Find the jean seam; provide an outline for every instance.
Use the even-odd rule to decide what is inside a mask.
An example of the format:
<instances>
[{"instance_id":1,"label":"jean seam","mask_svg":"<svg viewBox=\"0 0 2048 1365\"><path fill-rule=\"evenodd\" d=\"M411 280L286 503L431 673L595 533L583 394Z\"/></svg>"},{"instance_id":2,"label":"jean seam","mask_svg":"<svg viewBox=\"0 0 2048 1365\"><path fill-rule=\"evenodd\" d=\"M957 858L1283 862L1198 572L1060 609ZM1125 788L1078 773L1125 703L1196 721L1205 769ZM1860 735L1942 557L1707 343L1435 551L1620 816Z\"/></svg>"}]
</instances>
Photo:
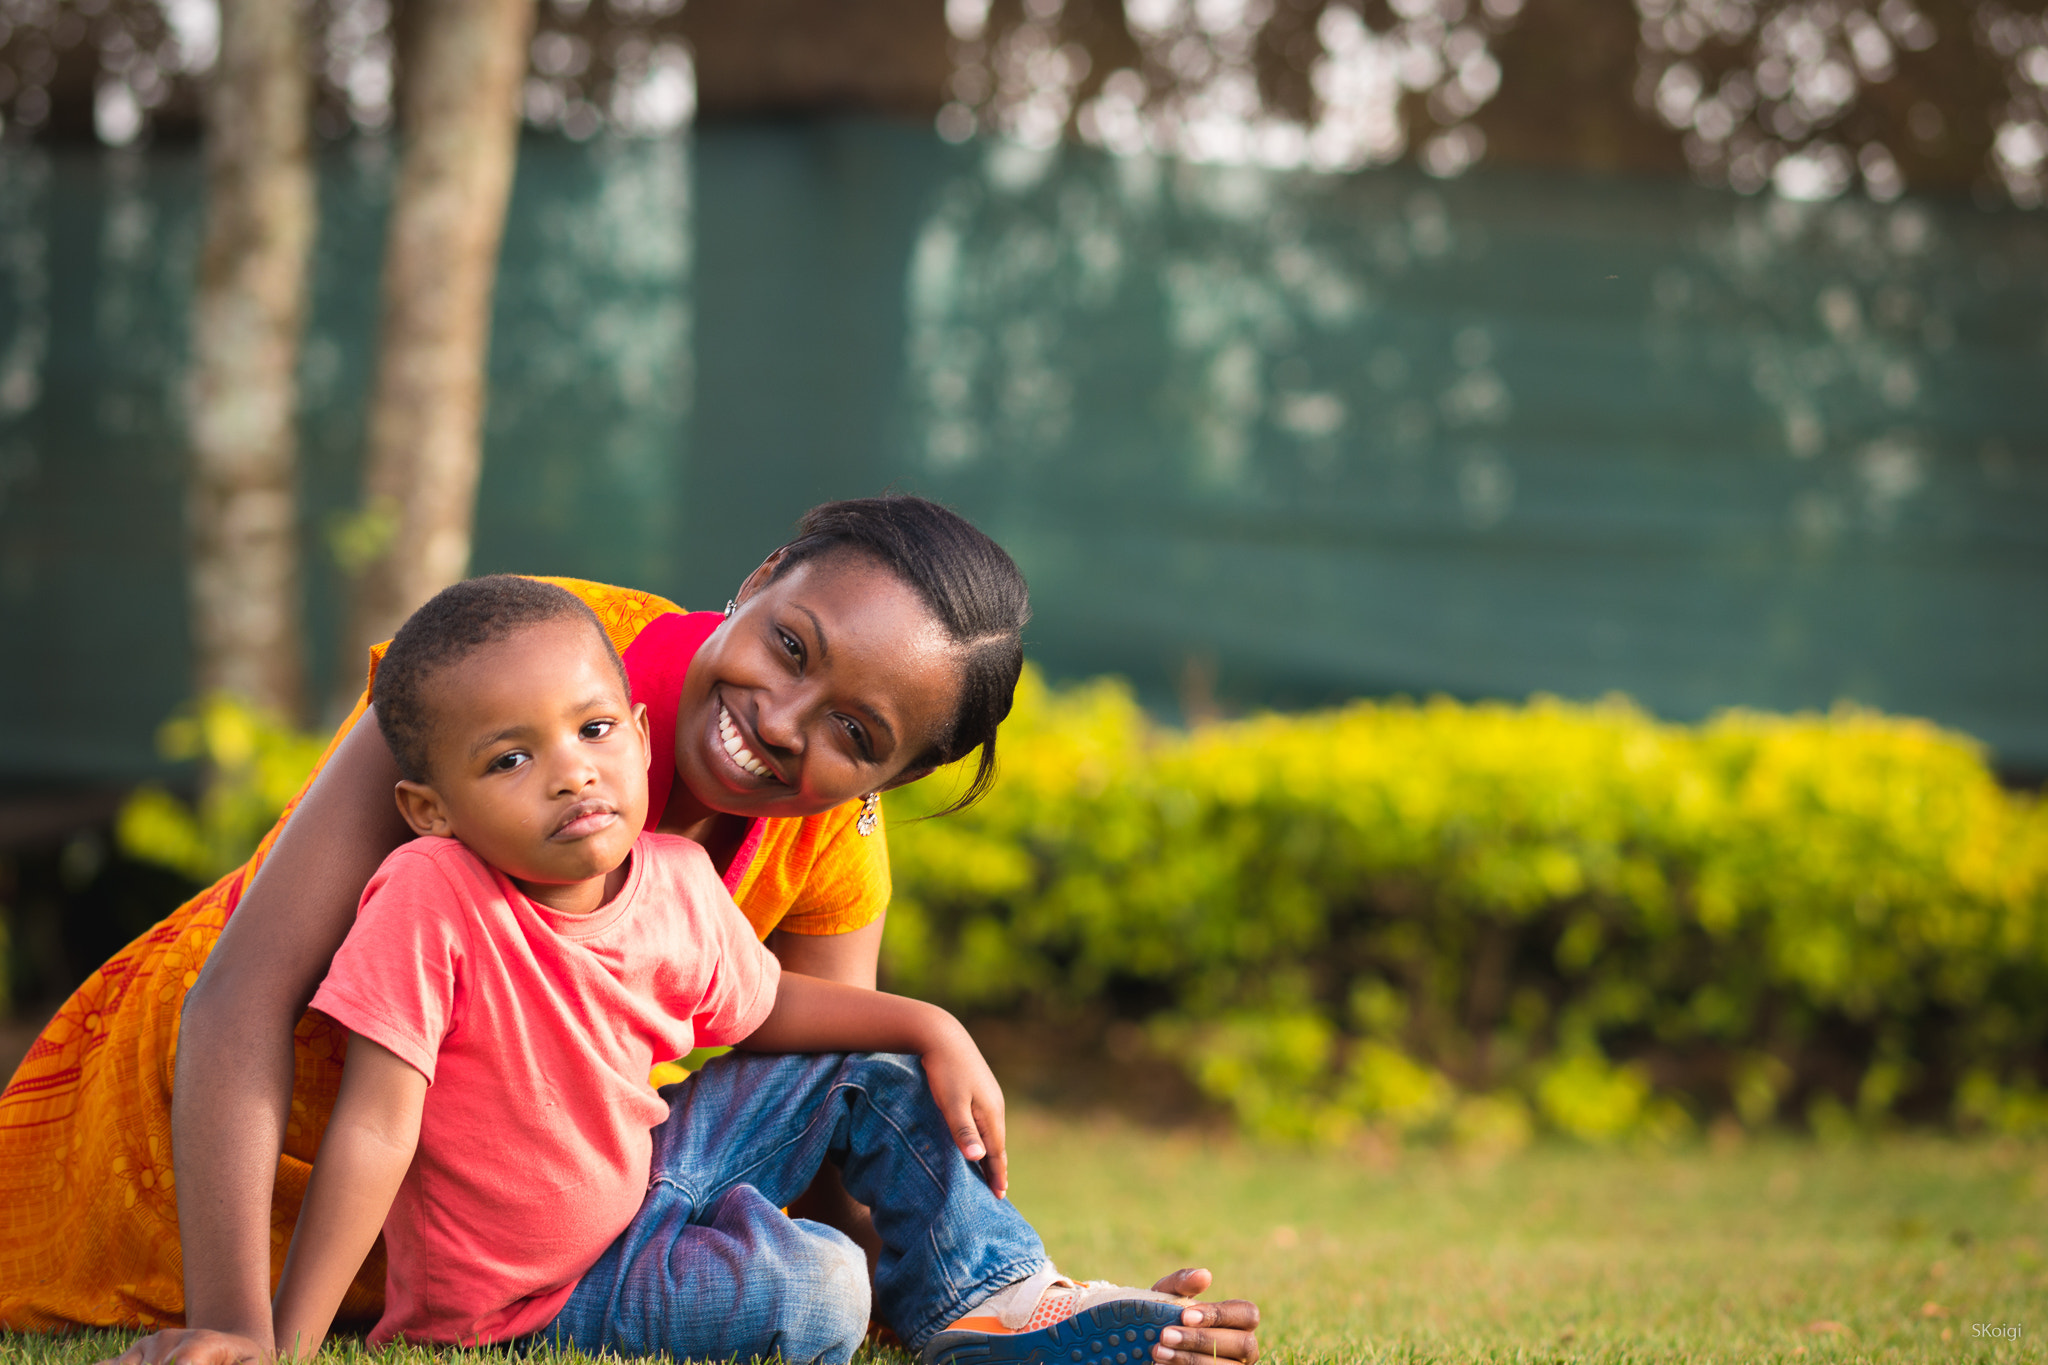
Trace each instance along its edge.
<instances>
[{"instance_id":1,"label":"jean seam","mask_svg":"<svg viewBox=\"0 0 2048 1365\"><path fill-rule=\"evenodd\" d=\"M690 1185L673 1177L657 1166L651 1173L647 1188L650 1193L658 1186L665 1186L677 1192L692 1212L692 1222L696 1211L701 1206Z\"/></svg>"}]
</instances>

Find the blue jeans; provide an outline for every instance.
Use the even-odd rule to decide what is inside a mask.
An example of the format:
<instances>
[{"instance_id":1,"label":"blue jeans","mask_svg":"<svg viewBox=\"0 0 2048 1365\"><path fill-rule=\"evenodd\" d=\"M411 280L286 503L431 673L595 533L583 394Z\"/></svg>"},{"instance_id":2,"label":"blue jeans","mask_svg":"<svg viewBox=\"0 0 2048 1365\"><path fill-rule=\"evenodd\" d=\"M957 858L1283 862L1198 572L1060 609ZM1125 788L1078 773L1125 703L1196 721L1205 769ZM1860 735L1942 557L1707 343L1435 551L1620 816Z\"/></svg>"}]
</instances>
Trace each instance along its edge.
<instances>
[{"instance_id":1,"label":"blue jeans","mask_svg":"<svg viewBox=\"0 0 2048 1365\"><path fill-rule=\"evenodd\" d=\"M1047 1261L1038 1236L1008 1202L996 1199L958 1150L932 1099L918 1058L892 1055L779 1055L731 1053L662 1092L671 1114L654 1132L653 1166L646 1200L633 1221L584 1276L556 1319L537 1337L630 1356L666 1351L678 1359L782 1358L790 1362L848 1362L871 1316L865 1256L835 1229L783 1215L828 1159L840 1167L847 1192L871 1208L882 1248L873 1281L878 1315L913 1349L988 1295L1033 1273Z\"/></svg>"}]
</instances>

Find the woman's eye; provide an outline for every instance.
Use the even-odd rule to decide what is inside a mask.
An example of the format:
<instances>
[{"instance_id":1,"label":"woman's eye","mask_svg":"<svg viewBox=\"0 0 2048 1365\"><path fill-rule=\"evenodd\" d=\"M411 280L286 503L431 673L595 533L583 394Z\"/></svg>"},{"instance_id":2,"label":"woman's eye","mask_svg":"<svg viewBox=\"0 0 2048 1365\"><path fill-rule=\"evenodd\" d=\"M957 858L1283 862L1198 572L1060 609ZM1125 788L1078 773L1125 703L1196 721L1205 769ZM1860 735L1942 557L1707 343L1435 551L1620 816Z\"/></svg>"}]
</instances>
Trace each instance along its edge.
<instances>
[{"instance_id":1,"label":"woman's eye","mask_svg":"<svg viewBox=\"0 0 2048 1365\"><path fill-rule=\"evenodd\" d=\"M607 719L588 722L580 729L582 737L590 740L601 739L615 728L617 722Z\"/></svg>"},{"instance_id":2,"label":"woman's eye","mask_svg":"<svg viewBox=\"0 0 2048 1365\"><path fill-rule=\"evenodd\" d=\"M489 764L487 772L506 772L511 771L524 764L529 756L519 751L512 751L500 755Z\"/></svg>"},{"instance_id":3,"label":"woman's eye","mask_svg":"<svg viewBox=\"0 0 2048 1365\"><path fill-rule=\"evenodd\" d=\"M787 654L793 659L802 660L802 647L800 642L786 631L778 631L779 638Z\"/></svg>"},{"instance_id":4,"label":"woman's eye","mask_svg":"<svg viewBox=\"0 0 2048 1365\"><path fill-rule=\"evenodd\" d=\"M872 756L865 732L857 722L848 716L842 715L835 717L863 755L871 760Z\"/></svg>"}]
</instances>

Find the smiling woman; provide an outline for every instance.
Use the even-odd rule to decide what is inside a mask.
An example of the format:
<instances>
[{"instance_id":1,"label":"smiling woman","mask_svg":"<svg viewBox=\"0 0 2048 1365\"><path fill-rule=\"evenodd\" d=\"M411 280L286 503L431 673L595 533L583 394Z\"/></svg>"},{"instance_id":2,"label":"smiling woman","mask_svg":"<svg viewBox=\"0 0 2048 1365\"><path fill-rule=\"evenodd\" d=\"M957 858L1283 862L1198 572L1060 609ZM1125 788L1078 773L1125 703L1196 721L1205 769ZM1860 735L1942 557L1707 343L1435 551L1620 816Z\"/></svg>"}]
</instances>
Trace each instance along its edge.
<instances>
[{"instance_id":1,"label":"smiling woman","mask_svg":"<svg viewBox=\"0 0 2048 1365\"><path fill-rule=\"evenodd\" d=\"M367 694L255 857L122 950L57 1013L0 1099L0 1327L193 1326L269 1347L270 1296L342 1074L341 1032L306 1007L352 921L361 891L386 854L409 836L391 795L402 774L369 715ZM872 988L889 883L886 841L865 797L982 750L971 800L991 778L996 728L1010 708L1029 608L1023 580L1003 550L952 512L917 498L891 497L822 506L746 580L727 614L689 613L651 594L559 579L593 609L624 660L634 703L647 706L651 748L647 826L699 841L749 921L789 970ZM1249 1307L1206 1308L1185 1335L1186 1354L1253 1355ZM374 1316L383 1296L383 1256L372 1254L343 1305L343 1317ZM1205 1290L1207 1274L1193 1271L1161 1282L1174 1293ZM187 1359L215 1359L187 1341Z\"/></svg>"}]
</instances>

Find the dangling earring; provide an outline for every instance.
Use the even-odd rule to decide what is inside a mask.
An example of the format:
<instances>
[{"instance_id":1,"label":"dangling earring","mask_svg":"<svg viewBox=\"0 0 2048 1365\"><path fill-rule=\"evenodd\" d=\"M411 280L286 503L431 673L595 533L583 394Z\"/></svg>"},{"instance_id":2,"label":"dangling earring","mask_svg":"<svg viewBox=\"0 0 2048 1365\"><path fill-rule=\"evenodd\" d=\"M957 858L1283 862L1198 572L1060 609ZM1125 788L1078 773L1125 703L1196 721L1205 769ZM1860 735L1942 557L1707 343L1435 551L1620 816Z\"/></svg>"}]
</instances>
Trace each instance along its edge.
<instances>
[{"instance_id":1,"label":"dangling earring","mask_svg":"<svg viewBox=\"0 0 2048 1365\"><path fill-rule=\"evenodd\" d=\"M856 824L857 832L863 837L872 836L878 828L880 811L880 792L869 792L862 799L862 808Z\"/></svg>"},{"instance_id":2,"label":"dangling earring","mask_svg":"<svg viewBox=\"0 0 2048 1365\"><path fill-rule=\"evenodd\" d=\"M732 616L736 610L736 601L729 599L724 611L724 615L728 617Z\"/></svg>"}]
</instances>

